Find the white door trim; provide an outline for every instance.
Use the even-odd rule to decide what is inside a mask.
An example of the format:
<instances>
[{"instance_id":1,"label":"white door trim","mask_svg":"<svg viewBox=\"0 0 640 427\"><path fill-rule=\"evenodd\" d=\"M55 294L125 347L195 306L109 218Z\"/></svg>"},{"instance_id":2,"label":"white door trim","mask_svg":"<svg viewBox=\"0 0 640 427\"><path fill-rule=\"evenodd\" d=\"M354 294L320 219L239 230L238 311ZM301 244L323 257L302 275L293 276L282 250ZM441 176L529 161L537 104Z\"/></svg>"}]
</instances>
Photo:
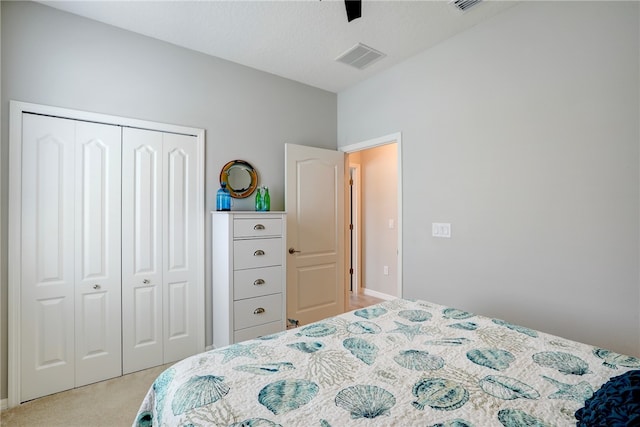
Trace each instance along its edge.
<instances>
[{"instance_id":1,"label":"white door trim","mask_svg":"<svg viewBox=\"0 0 640 427\"><path fill-rule=\"evenodd\" d=\"M205 129L194 128L96 113L10 100L9 133L9 183L8 272L8 406L12 407L20 404L20 344L20 300L21 232L22 144L22 113L31 113L71 119L182 134L195 136L197 140L197 155L200 160L197 165L197 193L201 195L197 201L198 220L197 224L198 254L197 278L198 300L204 302L204 246L205 208L204 201ZM198 348L204 349L205 344L204 329L204 303L197 308L198 329Z\"/></svg>"},{"instance_id":2,"label":"white door trim","mask_svg":"<svg viewBox=\"0 0 640 427\"><path fill-rule=\"evenodd\" d=\"M401 132L394 133L344 146L338 147L338 150L347 153L351 153L392 143L397 143L397 158L398 163L397 167L398 173L398 187L397 192L398 196L397 205L398 206L397 237L398 243L397 274L397 296L402 298L402 268L403 264L402 259L402 227L403 223L402 218L402 175L402 136Z\"/></svg>"}]
</instances>

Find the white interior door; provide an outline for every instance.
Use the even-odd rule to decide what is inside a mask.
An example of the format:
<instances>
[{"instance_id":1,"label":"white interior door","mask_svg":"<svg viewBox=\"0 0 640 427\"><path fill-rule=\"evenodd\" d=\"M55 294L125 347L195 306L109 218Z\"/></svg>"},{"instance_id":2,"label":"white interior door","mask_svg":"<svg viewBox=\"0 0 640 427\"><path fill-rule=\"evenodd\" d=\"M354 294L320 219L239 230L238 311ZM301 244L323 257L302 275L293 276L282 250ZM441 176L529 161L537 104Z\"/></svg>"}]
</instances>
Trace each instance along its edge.
<instances>
[{"instance_id":1,"label":"white interior door","mask_svg":"<svg viewBox=\"0 0 640 427\"><path fill-rule=\"evenodd\" d=\"M287 318L296 320L302 325L344 312L345 307L344 266L344 153L336 151L290 144L285 144L285 202L287 214L287 244L290 253L287 262Z\"/></svg>"},{"instance_id":2,"label":"white interior door","mask_svg":"<svg viewBox=\"0 0 640 427\"><path fill-rule=\"evenodd\" d=\"M198 232L197 157L197 137L139 129L124 128L123 133L123 220L122 263L123 372L128 373L165 363L176 361L197 352L200 344L198 318L199 306L202 302L198 290Z\"/></svg>"},{"instance_id":3,"label":"white interior door","mask_svg":"<svg viewBox=\"0 0 640 427\"><path fill-rule=\"evenodd\" d=\"M75 209L75 309L76 387L118 376L122 374L121 355L121 163L121 128L117 126L77 121L75 147L76 153L75 184L76 188Z\"/></svg>"},{"instance_id":4,"label":"white interior door","mask_svg":"<svg viewBox=\"0 0 640 427\"><path fill-rule=\"evenodd\" d=\"M197 176L197 139L193 136L164 133L163 138L163 156L164 160L163 195L164 204L163 227L164 231L163 246L163 320L164 363L176 361L193 354L197 352L198 344L197 306L204 303L198 299L197 286L198 249L197 242L197 198L195 192Z\"/></svg>"},{"instance_id":5,"label":"white interior door","mask_svg":"<svg viewBox=\"0 0 640 427\"><path fill-rule=\"evenodd\" d=\"M22 167L22 252L21 311L22 401L121 375L120 275L120 127L30 114L23 114Z\"/></svg>"},{"instance_id":6,"label":"white interior door","mask_svg":"<svg viewBox=\"0 0 640 427\"><path fill-rule=\"evenodd\" d=\"M163 170L162 151L162 133L139 129L123 128L122 155L122 310L123 374L163 364L162 320L162 208L163 204L162 183Z\"/></svg>"},{"instance_id":7,"label":"white interior door","mask_svg":"<svg viewBox=\"0 0 640 427\"><path fill-rule=\"evenodd\" d=\"M21 325L21 384L20 401L28 400L74 387L75 376L74 329L74 186L75 121L30 114L22 114L22 177L21 278L20 283Z\"/></svg>"}]
</instances>

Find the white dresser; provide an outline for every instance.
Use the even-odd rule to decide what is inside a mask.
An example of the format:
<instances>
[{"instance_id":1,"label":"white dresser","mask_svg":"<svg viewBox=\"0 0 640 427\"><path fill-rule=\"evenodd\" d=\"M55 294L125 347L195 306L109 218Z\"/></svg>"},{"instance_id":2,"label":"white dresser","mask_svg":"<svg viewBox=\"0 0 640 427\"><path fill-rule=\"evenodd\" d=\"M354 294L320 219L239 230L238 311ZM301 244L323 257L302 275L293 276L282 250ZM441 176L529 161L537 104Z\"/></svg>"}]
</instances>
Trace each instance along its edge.
<instances>
[{"instance_id":1,"label":"white dresser","mask_svg":"<svg viewBox=\"0 0 640 427\"><path fill-rule=\"evenodd\" d=\"M212 299L213 321L213 344L215 348L285 330L286 310L286 259L285 255L286 239L286 221L284 212L261 212L241 211L221 212L213 211L212 216Z\"/></svg>"}]
</instances>

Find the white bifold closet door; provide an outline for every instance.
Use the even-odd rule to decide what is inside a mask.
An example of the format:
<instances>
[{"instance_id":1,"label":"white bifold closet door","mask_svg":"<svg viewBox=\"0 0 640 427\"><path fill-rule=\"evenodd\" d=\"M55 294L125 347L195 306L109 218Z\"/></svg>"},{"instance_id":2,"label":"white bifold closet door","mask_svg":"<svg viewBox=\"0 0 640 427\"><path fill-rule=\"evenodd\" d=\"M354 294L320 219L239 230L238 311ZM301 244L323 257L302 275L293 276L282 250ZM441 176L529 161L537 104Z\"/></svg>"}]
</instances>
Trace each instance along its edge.
<instances>
[{"instance_id":1,"label":"white bifold closet door","mask_svg":"<svg viewBox=\"0 0 640 427\"><path fill-rule=\"evenodd\" d=\"M197 347L197 306L202 303L197 296L197 281L196 196L193 190L196 185L197 138L192 136L130 128L123 128L122 210L123 228L122 246L123 374L178 360L192 354Z\"/></svg>"},{"instance_id":2,"label":"white bifold closet door","mask_svg":"<svg viewBox=\"0 0 640 427\"><path fill-rule=\"evenodd\" d=\"M22 146L21 288L21 355L22 401L121 375L121 262L120 251L121 127L23 113Z\"/></svg>"}]
</instances>

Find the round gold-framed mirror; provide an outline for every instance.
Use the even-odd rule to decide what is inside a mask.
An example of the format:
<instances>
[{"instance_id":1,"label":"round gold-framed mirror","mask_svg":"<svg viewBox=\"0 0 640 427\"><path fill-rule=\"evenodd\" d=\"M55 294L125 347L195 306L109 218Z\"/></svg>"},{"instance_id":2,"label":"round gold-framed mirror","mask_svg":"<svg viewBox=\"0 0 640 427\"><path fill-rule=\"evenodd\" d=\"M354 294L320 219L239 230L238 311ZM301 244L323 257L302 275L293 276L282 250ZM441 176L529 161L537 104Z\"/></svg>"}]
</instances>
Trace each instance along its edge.
<instances>
[{"instance_id":1,"label":"round gold-framed mirror","mask_svg":"<svg viewBox=\"0 0 640 427\"><path fill-rule=\"evenodd\" d=\"M251 195L257 187L258 181L257 172L251 164L243 160L234 160L225 164L220 173L220 184L225 183L232 198L245 198Z\"/></svg>"}]
</instances>

